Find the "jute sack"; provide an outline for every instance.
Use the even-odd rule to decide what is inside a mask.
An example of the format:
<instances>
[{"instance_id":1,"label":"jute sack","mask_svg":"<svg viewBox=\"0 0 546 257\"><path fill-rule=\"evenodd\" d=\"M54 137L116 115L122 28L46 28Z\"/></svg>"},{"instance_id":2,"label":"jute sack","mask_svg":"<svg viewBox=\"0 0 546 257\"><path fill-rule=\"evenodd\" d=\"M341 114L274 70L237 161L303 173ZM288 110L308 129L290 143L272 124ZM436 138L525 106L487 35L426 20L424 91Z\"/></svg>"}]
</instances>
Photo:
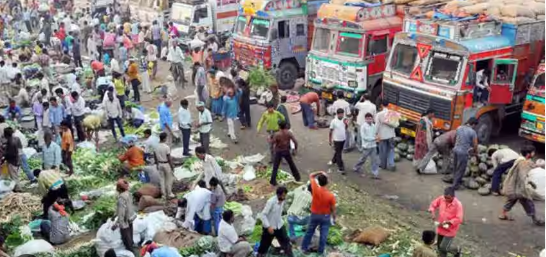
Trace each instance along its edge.
<instances>
[{"instance_id":1,"label":"jute sack","mask_svg":"<svg viewBox=\"0 0 546 257\"><path fill-rule=\"evenodd\" d=\"M545 19L545 15L537 15L537 20L544 21Z\"/></svg>"},{"instance_id":2,"label":"jute sack","mask_svg":"<svg viewBox=\"0 0 546 257\"><path fill-rule=\"evenodd\" d=\"M512 24L523 24L536 21L536 20L531 18L525 17L508 17L504 16L499 19L502 21L502 22Z\"/></svg>"},{"instance_id":3,"label":"jute sack","mask_svg":"<svg viewBox=\"0 0 546 257\"><path fill-rule=\"evenodd\" d=\"M397 4L406 4L411 2L415 0L394 0L394 3Z\"/></svg>"},{"instance_id":4,"label":"jute sack","mask_svg":"<svg viewBox=\"0 0 546 257\"><path fill-rule=\"evenodd\" d=\"M460 10L472 15L476 14L480 14L484 12L490 5L490 4L486 2L484 3L480 3L473 5L460 8Z\"/></svg>"},{"instance_id":5,"label":"jute sack","mask_svg":"<svg viewBox=\"0 0 546 257\"><path fill-rule=\"evenodd\" d=\"M508 5L501 7L501 12L502 16L507 17L522 17L535 18L536 16L534 12L527 7L511 4L513 5Z\"/></svg>"},{"instance_id":6,"label":"jute sack","mask_svg":"<svg viewBox=\"0 0 546 257\"><path fill-rule=\"evenodd\" d=\"M376 246L380 245L383 242L389 237L390 233L385 229L381 227L377 226L372 226L374 227L369 227L365 229L357 236L353 239L353 242L366 244L370 244Z\"/></svg>"},{"instance_id":7,"label":"jute sack","mask_svg":"<svg viewBox=\"0 0 546 257\"><path fill-rule=\"evenodd\" d=\"M530 7L528 8L534 11L536 15L544 15L545 13L546 5L545 3L531 2L527 4Z\"/></svg>"}]
</instances>

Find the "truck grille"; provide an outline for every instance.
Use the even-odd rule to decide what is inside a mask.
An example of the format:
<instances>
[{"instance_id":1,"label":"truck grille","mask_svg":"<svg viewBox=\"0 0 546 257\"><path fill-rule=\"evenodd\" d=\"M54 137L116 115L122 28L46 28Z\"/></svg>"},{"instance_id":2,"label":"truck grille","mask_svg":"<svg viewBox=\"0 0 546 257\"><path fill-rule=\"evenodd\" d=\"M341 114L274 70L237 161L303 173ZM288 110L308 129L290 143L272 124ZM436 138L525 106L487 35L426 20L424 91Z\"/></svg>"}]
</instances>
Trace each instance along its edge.
<instances>
[{"instance_id":1,"label":"truck grille","mask_svg":"<svg viewBox=\"0 0 546 257\"><path fill-rule=\"evenodd\" d=\"M406 109L422 114L429 108L433 110L436 118L447 120L451 120L451 101L438 98L419 93L400 87L395 86L387 82L383 82L383 98L387 100L390 103L400 107Z\"/></svg>"},{"instance_id":2,"label":"truck grille","mask_svg":"<svg viewBox=\"0 0 546 257\"><path fill-rule=\"evenodd\" d=\"M339 72L335 69L330 67L324 67L324 65L322 69L322 74L321 75L328 80L335 81L337 82L338 80L338 76Z\"/></svg>"}]
</instances>

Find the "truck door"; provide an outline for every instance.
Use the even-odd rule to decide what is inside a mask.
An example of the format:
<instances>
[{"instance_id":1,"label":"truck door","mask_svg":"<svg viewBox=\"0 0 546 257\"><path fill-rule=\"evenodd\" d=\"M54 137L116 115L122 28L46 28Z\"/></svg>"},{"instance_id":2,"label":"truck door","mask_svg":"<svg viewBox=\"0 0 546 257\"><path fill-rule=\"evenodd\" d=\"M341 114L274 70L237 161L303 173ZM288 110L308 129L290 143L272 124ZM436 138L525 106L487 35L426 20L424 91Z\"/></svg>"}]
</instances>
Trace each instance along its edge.
<instances>
[{"instance_id":1,"label":"truck door","mask_svg":"<svg viewBox=\"0 0 546 257\"><path fill-rule=\"evenodd\" d=\"M368 39L366 53L366 57L374 61L368 66L368 72L370 76L383 72L385 68L386 62L386 56L388 51L389 37L389 31L387 30L385 31L378 31L374 32L368 36Z\"/></svg>"},{"instance_id":2,"label":"truck door","mask_svg":"<svg viewBox=\"0 0 546 257\"><path fill-rule=\"evenodd\" d=\"M516 78L517 73L518 59L494 59L493 68L491 74L491 85L490 83L491 90L489 98L489 102L492 104L508 104L512 102L513 94Z\"/></svg>"},{"instance_id":3,"label":"truck door","mask_svg":"<svg viewBox=\"0 0 546 257\"><path fill-rule=\"evenodd\" d=\"M288 19L286 20L281 20L277 21L277 38L276 43L278 51L277 55L281 61L288 53L291 53L290 44L290 35L291 31L290 24L290 20Z\"/></svg>"},{"instance_id":4,"label":"truck door","mask_svg":"<svg viewBox=\"0 0 546 257\"><path fill-rule=\"evenodd\" d=\"M192 26L199 27L206 27L210 29L213 29L212 22L211 23L212 16L210 6L207 4L201 4L203 5L198 5L194 7L194 11L193 18Z\"/></svg>"}]
</instances>

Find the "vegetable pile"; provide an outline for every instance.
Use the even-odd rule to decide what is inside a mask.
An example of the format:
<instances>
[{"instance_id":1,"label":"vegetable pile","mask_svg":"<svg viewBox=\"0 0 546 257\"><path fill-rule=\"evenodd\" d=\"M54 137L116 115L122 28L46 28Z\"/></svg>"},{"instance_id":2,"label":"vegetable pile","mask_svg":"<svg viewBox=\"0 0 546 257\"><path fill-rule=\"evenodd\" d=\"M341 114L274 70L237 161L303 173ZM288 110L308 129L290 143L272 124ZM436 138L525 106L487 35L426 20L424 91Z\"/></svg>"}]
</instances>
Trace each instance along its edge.
<instances>
[{"instance_id":1,"label":"vegetable pile","mask_svg":"<svg viewBox=\"0 0 546 257\"><path fill-rule=\"evenodd\" d=\"M196 245L189 247L182 248L179 252L182 257L189 257L193 255L195 255L199 256L208 252L215 252L217 247L216 247L214 238L210 236L206 236L202 237L198 240Z\"/></svg>"},{"instance_id":2,"label":"vegetable pile","mask_svg":"<svg viewBox=\"0 0 546 257\"><path fill-rule=\"evenodd\" d=\"M38 196L28 193L10 193L4 198L0 202L0 222L9 222L12 217L19 216L22 222L29 222L34 214L42 210L41 200Z\"/></svg>"},{"instance_id":3,"label":"vegetable pile","mask_svg":"<svg viewBox=\"0 0 546 257\"><path fill-rule=\"evenodd\" d=\"M118 172L121 167L121 162L117 159L118 152L114 151L102 151L97 153L93 150L85 148L78 148L74 153L73 160L76 172L77 173L88 175L92 175L103 178L108 179L113 182L118 176Z\"/></svg>"},{"instance_id":4,"label":"vegetable pile","mask_svg":"<svg viewBox=\"0 0 546 257\"><path fill-rule=\"evenodd\" d=\"M84 219L82 224L86 229L96 230L110 218L114 216L115 212L116 202L116 198L112 196L102 196L94 202L93 207L93 212L94 212L92 216L86 219Z\"/></svg>"},{"instance_id":5,"label":"vegetable pile","mask_svg":"<svg viewBox=\"0 0 546 257\"><path fill-rule=\"evenodd\" d=\"M5 243L4 243L8 250L10 250L31 240L32 240L32 236L27 234L22 231L22 228L26 228L25 224L19 215L15 215L12 219L7 222L0 223L0 235L5 238Z\"/></svg>"}]
</instances>

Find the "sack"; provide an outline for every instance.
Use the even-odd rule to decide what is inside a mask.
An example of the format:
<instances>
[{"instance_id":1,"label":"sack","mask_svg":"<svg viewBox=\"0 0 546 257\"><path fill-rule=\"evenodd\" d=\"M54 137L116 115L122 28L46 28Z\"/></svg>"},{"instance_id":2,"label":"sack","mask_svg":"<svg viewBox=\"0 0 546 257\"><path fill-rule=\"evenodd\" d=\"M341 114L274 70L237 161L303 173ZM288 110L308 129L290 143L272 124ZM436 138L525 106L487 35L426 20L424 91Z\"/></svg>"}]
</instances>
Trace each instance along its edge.
<instances>
[{"instance_id":1,"label":"sack","mask_svg":"<svg viewBox=\"0 0 546 257\"><path fill-rule=\"evenodd\" d=\"M104 256L104 253L110 249L119 250L124 250L125 248L121 239L120 229L112 230L112 227L115 223L108 218L107 222L102 225L99 229L96 236L95 243L95 247L99 256Z\"/></svg>"},{"instance_id":2,"label":"sack","mask_svg":"<svg viewBox=\"0 0 546 257\"><path fill-rule=\"evenodd\" d=\"M501 17L500 20L505 23L513 24L517 25L518 24L523 24L536 21L536 20L531 18L525 17Z\"/></svg>"},{"instance_id":3,"label":"sack","mask_svg":"<svg viewBox=\"0 0 546 257\"><path fill-rule=\"evenodd\" d=\"M256 175L254 167L250 165L246 165L243 170L243 179L246 181L250 181L256 178Z\"/></svg>"},{"instance_id":4,"label":"sack","mask_svg":"<svg viewBox=\"0 0 546 257\"><path fill-rule=\"evenodd\" d=\"M529 8L534 11L536 15L543 15L545 14L546 4L544 3L530 2L529 4Z\"/></svg>"},{"instance_id":5,"label":"sack","mask_svg":"<svg viewBox=\"0 0 546 257\"><path fill-rule=\"evenodd\" d=\"M159 199L155 199L154 197L147 195L143 195L140 199L138 205L138 210L141 211L148 207L153 206L162 205L162 203Z\"/></svg>"},{"instance_id":6,"label":"sack","mask_svg":"<svg viewBox=\"0 0 546 257\"><path fill-rule=\"evenodd\" d=\"M472 15L477 14L481 14L483 11L491 5L488 3L479 3L477 4L460 8L460 10Z\"/></svg>"},{"instance_id":7,"label":"sack","mask_svg":"<svg viewBox=\"0 0 546 257\"><path fill-rule=\"evenodd\" d=\"M398 5L402 4L406 4L411 2L415 0L394 0L394 3Z\"/></svg>"},{"instance_id":8,"label":"sack","mask_svg":"<svg viewBox=\"0 0 546 257\"><path fill-rule=\"evenodd\" d=\"M202 236L200 234L183 229L179 229L179 230L167 232L165 231L161 231L155 234L153 241L161 245L166 245L174 247L180 249L186 247L195 245Z\"/></svg>"},{"instance_id":9,"label":"sack","mask_svg":"<svg viewBox=\"0 0 546 257\"><path fill-rule=\"evenodd\" d=\"M397 128L399 125L400 115L398 112L394 111L388 110L385 115L384 118L383 123L393 128Z\"/></svg>"},{"instance_id":10,"label":"sack","mask_svg":"<svg viewBox=\"0 0 546 257\"><path fill-rule=\"evenodd\" d=\"M544 169L542 168L535 168L528 172L528 180L536 185L536 189L532 190L542 199L544 199L546 195L546 173Z\"/></svg>"},{"instance_id":11,"label":"sack","mask_svg":"<svg viewBox=\"0 0 546 257\"><path fill-rule=\"evenodd\" d=\"M522 17L535 18L536 16L534 12L526 7L520 5L510 4L502 7L501 8L501 12L502 16L509 17Z\"/></svg>"},{"instance_id":12,"label":"sack","mask_svg":"<svg viewBox=\"0 0 546 257\"><path fill-rule=\"evenodd\" d=\"M432 158L426 166L425 169L421 171L421 174L438 174L437 169L436 163Z\"/></svg>"},{"instance_id":13,"label":"sack","mask_svg":"<svg viewBox=\"0 0 546 257\"><path fill-rule=\"evenodd\" d=\"M104 47L114 47L115 45L116 38L115 34L111 33L105 33L104 37L103 46Z\"/></svg>"},{"instance_id":14,"label":"sack","mask_svg":"<svg viewBox=\"0 0 546 257\"><path fill-rule=\"evenodd\" d=\"M154 198L157 198L161 196L161 190L157 187L153 185L149 184L144 184L142 187L137 190L142 196L150 196Z\"/></svg>"},{"instance_id":15,"label":"sack","mask_svg":"<svg viewBox=\"0 0 546 257\"><path fill-rule=\"evenodd\" d=\"M363 230L358 236L353 239L353 242L366 244L370 244L376 246L380 245L383 242L388 238L390 234L387 230L382 227L376 226L372 226L374 227L369 227Z\"/></svg>"},{"instance_id":16,"label":"sack","mask_svg":"<svg viewBox=\"0 0 546 257\"><path fill-rule=\"evenodd\" d=\"M26 243L15 248L14 255L12 256L16 257L24 255L33 255L39 253L51 253L53 254L55 250L53 246L45 240L40 239L38 240L32 240Z\"/></svg>"}]
</instances>

